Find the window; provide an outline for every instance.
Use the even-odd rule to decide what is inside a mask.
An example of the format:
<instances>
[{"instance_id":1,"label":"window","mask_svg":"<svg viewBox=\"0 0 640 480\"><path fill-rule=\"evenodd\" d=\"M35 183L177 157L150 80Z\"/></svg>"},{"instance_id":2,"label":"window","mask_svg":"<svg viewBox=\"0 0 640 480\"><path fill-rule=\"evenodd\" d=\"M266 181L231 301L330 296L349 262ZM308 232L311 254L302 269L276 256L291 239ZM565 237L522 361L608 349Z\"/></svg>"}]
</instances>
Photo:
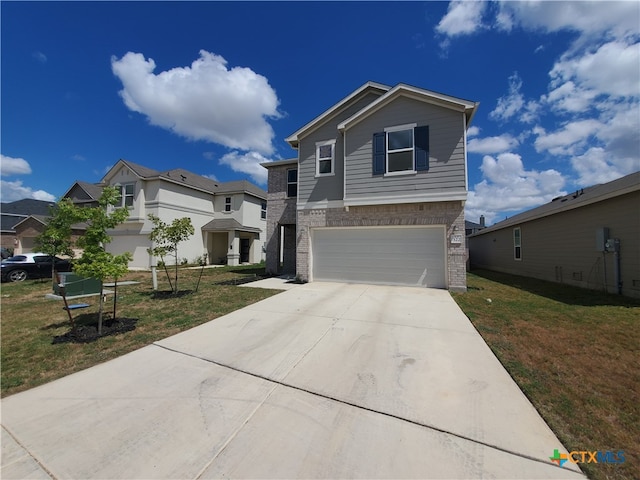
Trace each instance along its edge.
<instances>
[{"instance_id":1,"label":"window","mask_svg":"<svg viewBox=\"0 0 640 480\"><path fill-rule=\"evenodd\" d=\"M287 197L297 197L297 169L288 169L287 172Z\"/></svg>"},{"instance_id":2,"label":"window","mask_svg":"<svg viewBox=\"0 0 640 480\"><path fill-rule=\"evenodd\" d=\"M521 260L522 256L521 245L521 231L520 227L518 227L513 229L514 254L514 259L517 260Z\"/></svg>"},{"instance_id":3,"label":"window","mask_svg":"<svg viewBox=\"0 0 640 480\"><path fill-rule=\"evenodd\" d=\"M416 126L416 124L411 124L385 128L384 132L373 134L373 175L397 175L429 170L429 133L428 126Z\"/></svg>"},{"instance_id":4,"label":"window","mask_svg":"<svg viewBox=\"0 0 640 480\"><path fill-rule=\"evenodd\" d=\"M261 202L261 219L266 219L267 213L267 203L265 202Z\"/></svg>"},{"instance_id":5,"label":"window","mask_svg":"<svg viewBox=\"0 0 640 480\"><path fill-rule=\"evenodd\" d=\"M119 185L120 193L120 207L128 207L133 208L135 189L135 183L128 183L130 184Z\"/></svg>"},{"instance_id":6,"label":"window","mask_svg":"<svg viewBox=\"0 0 640 480\"><path fill-rule=\"evenodd\" d=\"M224 211L227 212L231 212L232 210L232 198L230 197L225 197L225 206Z\"/></svg>"},{"instance_id":7,"label":"window","mask_svg":"<svg viewBox=\"0 0 640 480\"><path fill-rule=\"evenodd\" d=\"M316 176L334 175L335 142L335 140L329 140L331 141L317 142L316 145Z\"/></svg>"},{"instance_id":8,"label":"window","mask_svg":"<svg viewBox=\"0 0 640 480\"><path fill-rule=\"evenodd\" d=\"M413 127L407 129L387 131L387 159L386 172L389 173L407 171L414 171L414 148Z\"/></svg>"}]
</instances>

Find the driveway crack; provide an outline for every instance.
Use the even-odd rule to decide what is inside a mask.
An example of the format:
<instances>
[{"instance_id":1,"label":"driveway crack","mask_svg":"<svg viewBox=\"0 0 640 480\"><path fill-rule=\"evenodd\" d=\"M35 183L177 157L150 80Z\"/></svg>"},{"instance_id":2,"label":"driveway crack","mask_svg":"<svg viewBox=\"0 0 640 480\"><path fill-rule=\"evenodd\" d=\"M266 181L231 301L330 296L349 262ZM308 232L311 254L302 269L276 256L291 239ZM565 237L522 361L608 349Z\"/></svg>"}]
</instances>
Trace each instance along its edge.
<instances>
[{"instance_id":1,"label":"driveway crack","mask_svg":"<svg viewBox=\"0 0 640 480\"><path fill-rule=\"evenodd\" d=\"M511 455L542 464L552 468L559 468L565 471L574 473L581 478L585 476L580 472L560 467L550 462L546 459L541 459L519 452L438 427L430 424L409 419L390 413L361 405L305 388L299 387L281 380L274 379L252 372L218 362L207 358L173 349L159 344L153 345L169 351L194 358L275 384L273 388L239 428L230 437L222 448L199 474L196 478L200 477L246 424L271 395L277 386L281 386L339 403L348 406L372 413L381 415L447 435ZM318 344L331 328L330 326L314 345ZM309 350L313 349L313 345Z\"/></svg>"}]
</instances>

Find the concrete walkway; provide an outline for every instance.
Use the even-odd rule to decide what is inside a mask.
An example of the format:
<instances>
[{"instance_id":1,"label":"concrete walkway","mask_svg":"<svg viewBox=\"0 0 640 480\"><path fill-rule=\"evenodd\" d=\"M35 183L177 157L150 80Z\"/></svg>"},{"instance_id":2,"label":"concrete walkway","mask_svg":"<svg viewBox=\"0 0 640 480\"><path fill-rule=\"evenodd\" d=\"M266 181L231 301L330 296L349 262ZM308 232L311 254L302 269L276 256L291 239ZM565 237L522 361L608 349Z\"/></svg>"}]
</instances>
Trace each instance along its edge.
<instances>
[{"instance_id":1,"label":"concrete walkway","mask_svg":"<svg viewBox=\"0 0 640 480\"><path fill-rule=\"evenodd\" d=\"M586 478L569 462L561 469L549 461L555 449L568 453L508 375L446 291L427 289L329 283L314 283L298 286L248 307L119 358L37 388L2 399L2 479L15 478L147 478L510 478Z\"/></svg>"}]
</instances>

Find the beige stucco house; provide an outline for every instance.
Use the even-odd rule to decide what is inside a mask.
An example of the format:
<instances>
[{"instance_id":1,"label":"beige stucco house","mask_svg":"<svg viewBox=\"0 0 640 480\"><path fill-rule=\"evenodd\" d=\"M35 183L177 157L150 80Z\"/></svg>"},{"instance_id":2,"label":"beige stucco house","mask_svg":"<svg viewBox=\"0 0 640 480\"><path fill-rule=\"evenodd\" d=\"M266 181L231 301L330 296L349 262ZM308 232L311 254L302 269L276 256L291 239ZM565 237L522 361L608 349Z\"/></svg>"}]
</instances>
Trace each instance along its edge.
<instances>
[{"instance_id":1,"label":"beige stucco house","mask_svg":"<svg viewBox=\"0 0 640 480\"><path fill-rule=\"evenodd\" d=\"M558 198L537 208L521 213L471 235L468 239L471 267L486 269L530 277L640 298L640 171L610 182L589 187Z\"/></svg>"},{"instance_id":2,"label":"beige stucco house","mask_svg":"<svg viewBox=\"0 0 640 480\"><path fill-rule=\"evenodd\" d=\"M175 169L162 172L121 159L112 167L99 184L115 186L121 189L122 206L127 207L130 214L127 221L110 232L112 240L107 249L113 253L132 252L133 259L129 266L133 269L149 269L157 259L151 258L147 250L151 245L148 236L153 226L147 216L152 213L168 224L177 218L190 217L196 233L188 240L178 245L179 261L185 260L193 262L207 255L207 263L237 265L244 263L258 263L265 259L263 248L266 229L266 192L248 181L219 182L182 169ZM66 195L72 198L83 195L73 187Z\"/></svg>"},{"instance_id":3,"label":"beige stucco house","mask_svg":"<svg viewBox=\"0 0 640 480\"><path fill-rule=\"evenodd\" d=\"M466 290L464 204L467 197L467 157L466 132L479 104L474 102L404 84L392 87L369 81L285 139L297 152L297 158L262 164L268 171L267 255L266 266L269 273L294 273L302 281L321 280L406 285Z\"/></svg>"}]
</instances>

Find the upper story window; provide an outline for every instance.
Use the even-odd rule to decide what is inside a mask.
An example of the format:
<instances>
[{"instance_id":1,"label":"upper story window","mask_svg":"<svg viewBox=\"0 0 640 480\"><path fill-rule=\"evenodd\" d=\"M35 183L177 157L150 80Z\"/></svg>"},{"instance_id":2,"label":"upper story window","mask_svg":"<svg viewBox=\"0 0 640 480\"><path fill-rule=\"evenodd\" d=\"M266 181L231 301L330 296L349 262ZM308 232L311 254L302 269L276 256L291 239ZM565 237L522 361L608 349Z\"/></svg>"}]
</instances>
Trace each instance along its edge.
<instances>
[{"instance_id":1,"label":"upper story window","mask_svg":"<svg viewBox=\"0 0 640 480\"><path fill-rule=\"evenodd\" d=\"M520 227L517 227L513 229L513 235L514 255L514 259L517 260L521 260L522 258L521 234L521 230Z\"/></svg>"},{"instance_id":2,"label":"upper story window","mask_svg":"<svg viewBox=\"0 0 640 480\"><path fill-rule=\"evenodd\" d=\"M335 146L336 140L328 140L330 141L318 142L316 144L316 176L334 175Z\"/></svg>"},{"instance_id":3,"label":"upper story window","mask_svg":"<svg viewBox=\"0 0 640 480\"><path fill-rule=\"evenodd\" d=\"M230 197L225 197L225 204L224 211L227 212L231 212L232 210L232 198Z\"/></svg>"},{"instance_id":4,"label":"upper story window","mask_svg":"<svg viewBox=\"0 0 640 480\"><path fill-rule=\"evenodd\" d=\"M267 213L267 202L263 202L265 201L261 202L261 219L266 219Z\"/></svg>"},{"instance_id":5,"label":"upper story window","mask_svg":"<svg viewBox=\"0 0 640 480\"><path fill-rule=\"evenodd\" d=\"M298 169L287 169L287 197L297 197Z\"/></svg>"},{"instance_id":6,"label":"upper story window","mask_svg":"<svg viewBox=\"0 0 640 480\"><path fill-rule=\"evenodd\" d=\"M134 202L135 188L135 183L127 183L129 184L119 185L120 195L120 207L133 207Z\"/></svg>"},{"instance_id":7,"label":"upper story window","mask_svg":"<svg viewBox=\"0 0 640 480\"><path fill-rule=\"evenodd\" d=\"M429 133L428 126L418 126L414 124L403 125L385 128L384 132L375 133L373 137L373 175L394 175L415 173L419 171L425 171L429 169Z\"/></svg>"}]
</instances>

